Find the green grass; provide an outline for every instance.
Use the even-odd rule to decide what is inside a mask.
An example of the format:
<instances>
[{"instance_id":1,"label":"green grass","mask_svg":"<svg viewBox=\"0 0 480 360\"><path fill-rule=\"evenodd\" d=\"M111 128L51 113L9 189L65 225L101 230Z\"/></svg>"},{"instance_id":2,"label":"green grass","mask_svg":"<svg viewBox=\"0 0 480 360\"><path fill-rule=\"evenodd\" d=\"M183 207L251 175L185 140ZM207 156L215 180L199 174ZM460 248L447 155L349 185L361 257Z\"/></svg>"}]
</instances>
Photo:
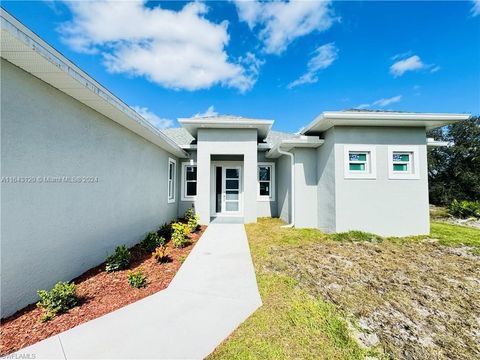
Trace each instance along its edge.
<instances>
[{"instance_id":1,"label":"green grass","mask_svg":"<svg viewBox=\"0 0 480 360\"><path fill-rule=\"evenodd\" d=\"M439 240L442 245L455 246L463 245L475 247L480 248L480 230L463 226L460 226L443 223L436 222L432 222L431 227L431 231L430 238L434 238Z\"/></svg>"},{"instance_id":2,"label":"green grass","mask_svg":"<svg viewBox=\"0 0 480 360\"><path fill-rule=\"evenodd\" d=\"M272 272L266 269L273 253L313 241L322 241L327 236L316 230L298 230L281 228L282 222L277 219L261 219L258 224L246 226L263 306L259 309L246 321L211 355L209 359L347 359L363 359L367 352L361 349L350 336L347 324L342 315L333 305L314 297L299 287L296 280L285 274Z\"/></svg>"},{"instance_id":3,"label":"green grass","mask_svg":"<svg viewBox=\"0 0 480 360\"><path fill-rule=\"evenodd\" d=\"M383 358L378 349L362 349L351 337L345 313L334 305L328 302L303 283L299 283L291 274L301 274L294 267L307 266L301 258L287 265L281 260L282 255L323 244L335 252L335 246L342 246L341 243L363 242L374 243L413 243L436 238L441 245L456 246L466 245L480 248L480 230L465 227L433 222L430 236L418 236L407 238L383 238L376 235L357 231L328 235L314 229L295 229L281 228L282 223L279 219L263 218L256 224L245 225L263 305L249 318L223 343L210 355L209 359L342 359L362 359L369 355ZM356 320L349 315L350 322L355 324Z\"/></svg>"}]
</instances>

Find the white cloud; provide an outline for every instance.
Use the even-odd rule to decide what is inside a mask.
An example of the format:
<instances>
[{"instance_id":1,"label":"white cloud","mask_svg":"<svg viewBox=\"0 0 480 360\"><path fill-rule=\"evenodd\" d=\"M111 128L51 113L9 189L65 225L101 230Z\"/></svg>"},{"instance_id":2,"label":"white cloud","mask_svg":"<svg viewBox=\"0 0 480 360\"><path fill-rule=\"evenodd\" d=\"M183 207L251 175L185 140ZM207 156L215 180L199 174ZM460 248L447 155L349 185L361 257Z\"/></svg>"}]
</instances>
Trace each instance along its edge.
<instances>
[{"instance_id":1,"label":"white cloud","mask_svg":"<svg viewBox=\"0 0 480 360\"><path fill-rule=\"evenodd\" d=\"M158 5L152 8L146 7L144 0L122 1L104 0L100 1L80 1L66 2L72 13L73 17L71 21L62 24L59 28L63 41L76 51L90 53L102 53L107 70L113 73L123 73L133 76L142 76L151 81L167 88L193 90L208 88L218 84L246 91L252 87L256 79L242 63L230 60L225 50L230 38L227 31L228 22L215 23L204 18L209 9L204 3L196 2L188 4L178 11L163 9Z\"/></svg>"},{"instance_id":2,"label":"white cloud","mask_svg":"<svg viewBox=\"0 0 480 360\"><path fill-rule=\"evenodd\" d=\"M318 75L317 77L319 71L328 67L338 58L338 49L333 43L329 43L324 45L320 46L315 50L314 55L309 61L307 65L307 72L299 78L292 82L287 86L290 89L294 87L298 86L302 84L315 83L318 81Z\"/></svg>"},{"instance_id":3,"label":"white cloud","mask_svg":"<svg viewBox=\"0 0 480 360\"><path fill-rule=\"evenodd\" d=\"M416 71L420 70L429 69L431 73L437 72L440 68L440 66L433 64L425 64L418 55L413 55L409 57L405 58L405 57L412 53L410 52L396 55L391 59L401 59L392 64L390 68L390 73L395 77L402 76L405 72L410 71Z\"/></svg>"},{"instance_id":4,"label":"white cloud","mask_svg":"<svg viewBox=\"0 0 480 360\"><path fill-rule=\"evenodd\" d=\"M471 10L472 16L476 16L480 15L480 0L473 0L473 6Z\"/></svg>"},{"instance_id":5,"label":"white cloud","mask_svg":"<svg viewBox=\"0 0 480 360\"><path fill-rule=\"evenodd\" d=\"M266 53L275 54L280 54L297 38L308 34L315 31L324 31L331 27L334 22L338 20L333 14L330 0L322 1L306 1L302 0L280 1L265 2L255 1L235 0L238 14L240 20L246 22L251 29L258 27L260 30L258 35L264 46L263 48Z\"/></svg>"},{"instance_id":6,"label":"white cloud","mask_svg":"<svg viewBox=\"0 0 480 360\"><path fill-rule=\"evenodd\" d=\"M152 124L154 126L159 129L165 128L172 127L173 123L173 120L164 118L161 118L154 113L150 111L147 107L133 106L131 107L146 120Z\"/></svg>"},{"instance_id":7,"label":"white cloud","mask_svg":"<svg viewBox=\"0 0 480 360\"><path fill-rule=\"evenodd\" d=\"M206 111L202 113L198 113L193 116L195 118L208 117L213 116L217 116L218 114L218 112L216 112L214 107L212 104L211 107L210 105Z\"/></svg>"},{"instance_id":8,"label":"white cloud","mask_svg":"<svg viewBox=\"0 0 480 360\"><path fill-rule=\"evenodd\" d=\"M367 103L361 104L356 107L358 109L364 109L372 107L380 107L382 108L394 103L401 101L402 97L401 95L397 95L390 98L384 98L377 100L372 103Z\"/></svg>"}]
</instances>

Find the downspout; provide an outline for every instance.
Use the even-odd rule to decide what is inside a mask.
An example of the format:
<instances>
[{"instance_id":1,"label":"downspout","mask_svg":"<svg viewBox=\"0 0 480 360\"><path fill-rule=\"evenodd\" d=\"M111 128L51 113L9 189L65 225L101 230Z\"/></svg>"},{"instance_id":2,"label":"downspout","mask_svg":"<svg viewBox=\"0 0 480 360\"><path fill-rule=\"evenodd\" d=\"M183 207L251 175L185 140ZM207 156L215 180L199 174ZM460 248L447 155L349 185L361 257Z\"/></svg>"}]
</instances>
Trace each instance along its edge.
<instances>
[{"instance_id":1,"label":"downspout","mask_svg":"<svg viewBox=\"0 0 480 360\"><path fill-rule=\"evenodd\" d=\"M280 154L289 156L291 161L291 220L290 224L288 224L281 227L285 228L289 228L294 227L295 221L295 183L294 154L291 153L286 151L281 150L281 145L279 145L277 150Z\"/></svg>"}]
</instances>

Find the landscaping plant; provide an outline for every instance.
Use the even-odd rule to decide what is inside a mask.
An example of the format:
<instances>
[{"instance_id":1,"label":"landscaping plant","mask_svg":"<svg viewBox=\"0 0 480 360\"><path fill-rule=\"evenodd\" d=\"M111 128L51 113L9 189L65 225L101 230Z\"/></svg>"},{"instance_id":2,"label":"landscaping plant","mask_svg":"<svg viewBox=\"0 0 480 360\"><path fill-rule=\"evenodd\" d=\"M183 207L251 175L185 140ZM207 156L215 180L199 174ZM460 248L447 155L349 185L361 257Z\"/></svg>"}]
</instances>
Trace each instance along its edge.
<instances>
[{"instance_id":1,"label":"landscaping plant","mask_svg":"<svg viewBox=\"0 0 480 360\"><path fill-rule=\"evenodd\" d=\"M195 211L193 207L191 207L187 209L184 214L184 218L187 220L189 220L191 218L195 216Z\"/></svg>"},{"instance_id":2,"label":"landscaping plant","mask_svg":"<svg viewBox=\"0 0 480 360\"><path fill-rule=\"evenodd\" d=\"M156 232L149 232L145 238L140 244L145 251L147 252L151 252L155 250L158 247L165 244L165 238L161 236Z\"/></svg>"},{"instance_id":3,"label":"landscaping plant","mask_svg":"<svg viewBox=\"0 0 480 360\"><path fill-rule=\"evenodd\" d=\"M453 200L448 209L449 213L453 216L460 218L469 218L471 217L480 218L480 201L469 201L465 200L461 201Z\"/></svg>"},{"instance_id":4,"label":"landscaping plant","mask_svg":"<svg viewBox=\"0 0 480 360\"><path fill-rule=\"evenodd\" d=\"M147 284L146 277L142 272L140 269L139 270L133 271L129 270L127 274L128 283L129 283L131 287L138 288L142 288L146 287Z\"/></svg>"},{"instance_id":5,"label":"landscaping plant","mask_svg":"<svg viewBox=\"0 0 480 360\"><path fill-rule=\"evenodd\" d=\"M126 269L129 266L131 258L131 254L126 245L121 245L116 248L114 253L108 257L107 256L105 271L110 272L117 271Z\"/></svg>"},{"instance_id":6,"label":"landscaping plant","mask_svg":"<svg viewBox=\"0 0 480 360\"><path fill-rule=\"evenodd\" d=\"M79 299L76 293L76 286L74 283L64 282L59 282L49 291L43 290L39 290L38 293L40 300L36 305L46 310L45 314L42 317L41 321L48 321L56 315L59 314L64 313L78 304Z\"/></svg>"},{"instance_id":7,"label":"landscaping plant","mask_svg":"<svg viewBox=\"0 0 480 360\"><path fill-rule=\"evenodd\" d=\"M162 246L157 247L153 253L152 254L157 261L161 263L169 262L170 260L169 252L166 246L162 245Z\"/></svg>"},{"instance_id":8,"label":"landscaping plant","mask_svg":"<svg viewBox=\"0 0 480 360\"><path fill-rule=\"evenodd\" d=\"M166 241L167 242L171 239L172 233L172 225L168 223L163 224L158 231L158 235L164 238Z\"/></svg>"},{"instance_id":9,"label":"landscaping plant","mask_svg":"<svg viewBox=\"0 0 480 360\"><path fill-rule=\"evenodd\" d=\"M172 224L173 233L172 234L172 241L174 246L178 248L184 247L188 245L190 242L188 236L190 233L190 227L186 224L178 222Z\"/></svg>"},{"instance_id":10,"label":"landscaping plant","mask_svg":"<svg viewBox=\"0 0 480 360\"><path fill-rule=\"evenodd\" d=\"M188 227L189 227L191 232L193 232L197 230L199 225L198 220L199 222L199 216L195 214L195 211L193 207L189 208L185 211L184 217L187 221Z\"/></svg>"}]
</instances>

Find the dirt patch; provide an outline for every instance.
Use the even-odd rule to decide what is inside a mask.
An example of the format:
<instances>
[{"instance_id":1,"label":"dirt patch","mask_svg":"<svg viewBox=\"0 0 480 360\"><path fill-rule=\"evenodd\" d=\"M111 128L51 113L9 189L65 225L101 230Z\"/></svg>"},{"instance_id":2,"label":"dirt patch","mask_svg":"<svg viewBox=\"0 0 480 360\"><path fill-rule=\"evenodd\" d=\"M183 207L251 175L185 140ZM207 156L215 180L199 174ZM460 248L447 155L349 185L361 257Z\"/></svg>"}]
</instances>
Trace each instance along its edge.
<instances>
[{"instance_id":1,"label":"dirt patch","mask_svg":"<svg viewBox=\"0 0 480 360\"><path fill-rule=\"evenodd\" d=\"M278 247L271 248L272 260L267 267L272 271L288 273L299 281L300 285L312 293L336 304L346 313L355 316L354 326L360 330L359 341L364 341L366 346L376 346L378 336L382 350L390 357L404 359L480 359L480 257L468 247L447 247L432 241L398 243L389 241L374 243L337 242L329 240L285 249Z\"/></svg>"},{"instance_id":2,"label":"dirt patch","mask_svg":"<svg viewBox=\"0 0 480 360\"><path fill-rule=\"evenodd\" d=\"M0 355L5 355L96 318L120 308L166 288L174 277L184 260L205 230L203 225L200 230L190 235L192 243L188 246L180 249L174 248L171 242L167 243L170 253L171 261L163 264L158 263L150 253L146 253L137 245L132 248L132 262L129 270L141 269L147 277L147 287L140 289L132 288L127 281L127 270L110 273L104 271L105 263L91 269L72 281L77 285L77 293L81 298L80 305L46 322L39 321L43 311L32 304L1 321L0 330L1 343L0 348Z\"/></svg>"}]
</instances>

